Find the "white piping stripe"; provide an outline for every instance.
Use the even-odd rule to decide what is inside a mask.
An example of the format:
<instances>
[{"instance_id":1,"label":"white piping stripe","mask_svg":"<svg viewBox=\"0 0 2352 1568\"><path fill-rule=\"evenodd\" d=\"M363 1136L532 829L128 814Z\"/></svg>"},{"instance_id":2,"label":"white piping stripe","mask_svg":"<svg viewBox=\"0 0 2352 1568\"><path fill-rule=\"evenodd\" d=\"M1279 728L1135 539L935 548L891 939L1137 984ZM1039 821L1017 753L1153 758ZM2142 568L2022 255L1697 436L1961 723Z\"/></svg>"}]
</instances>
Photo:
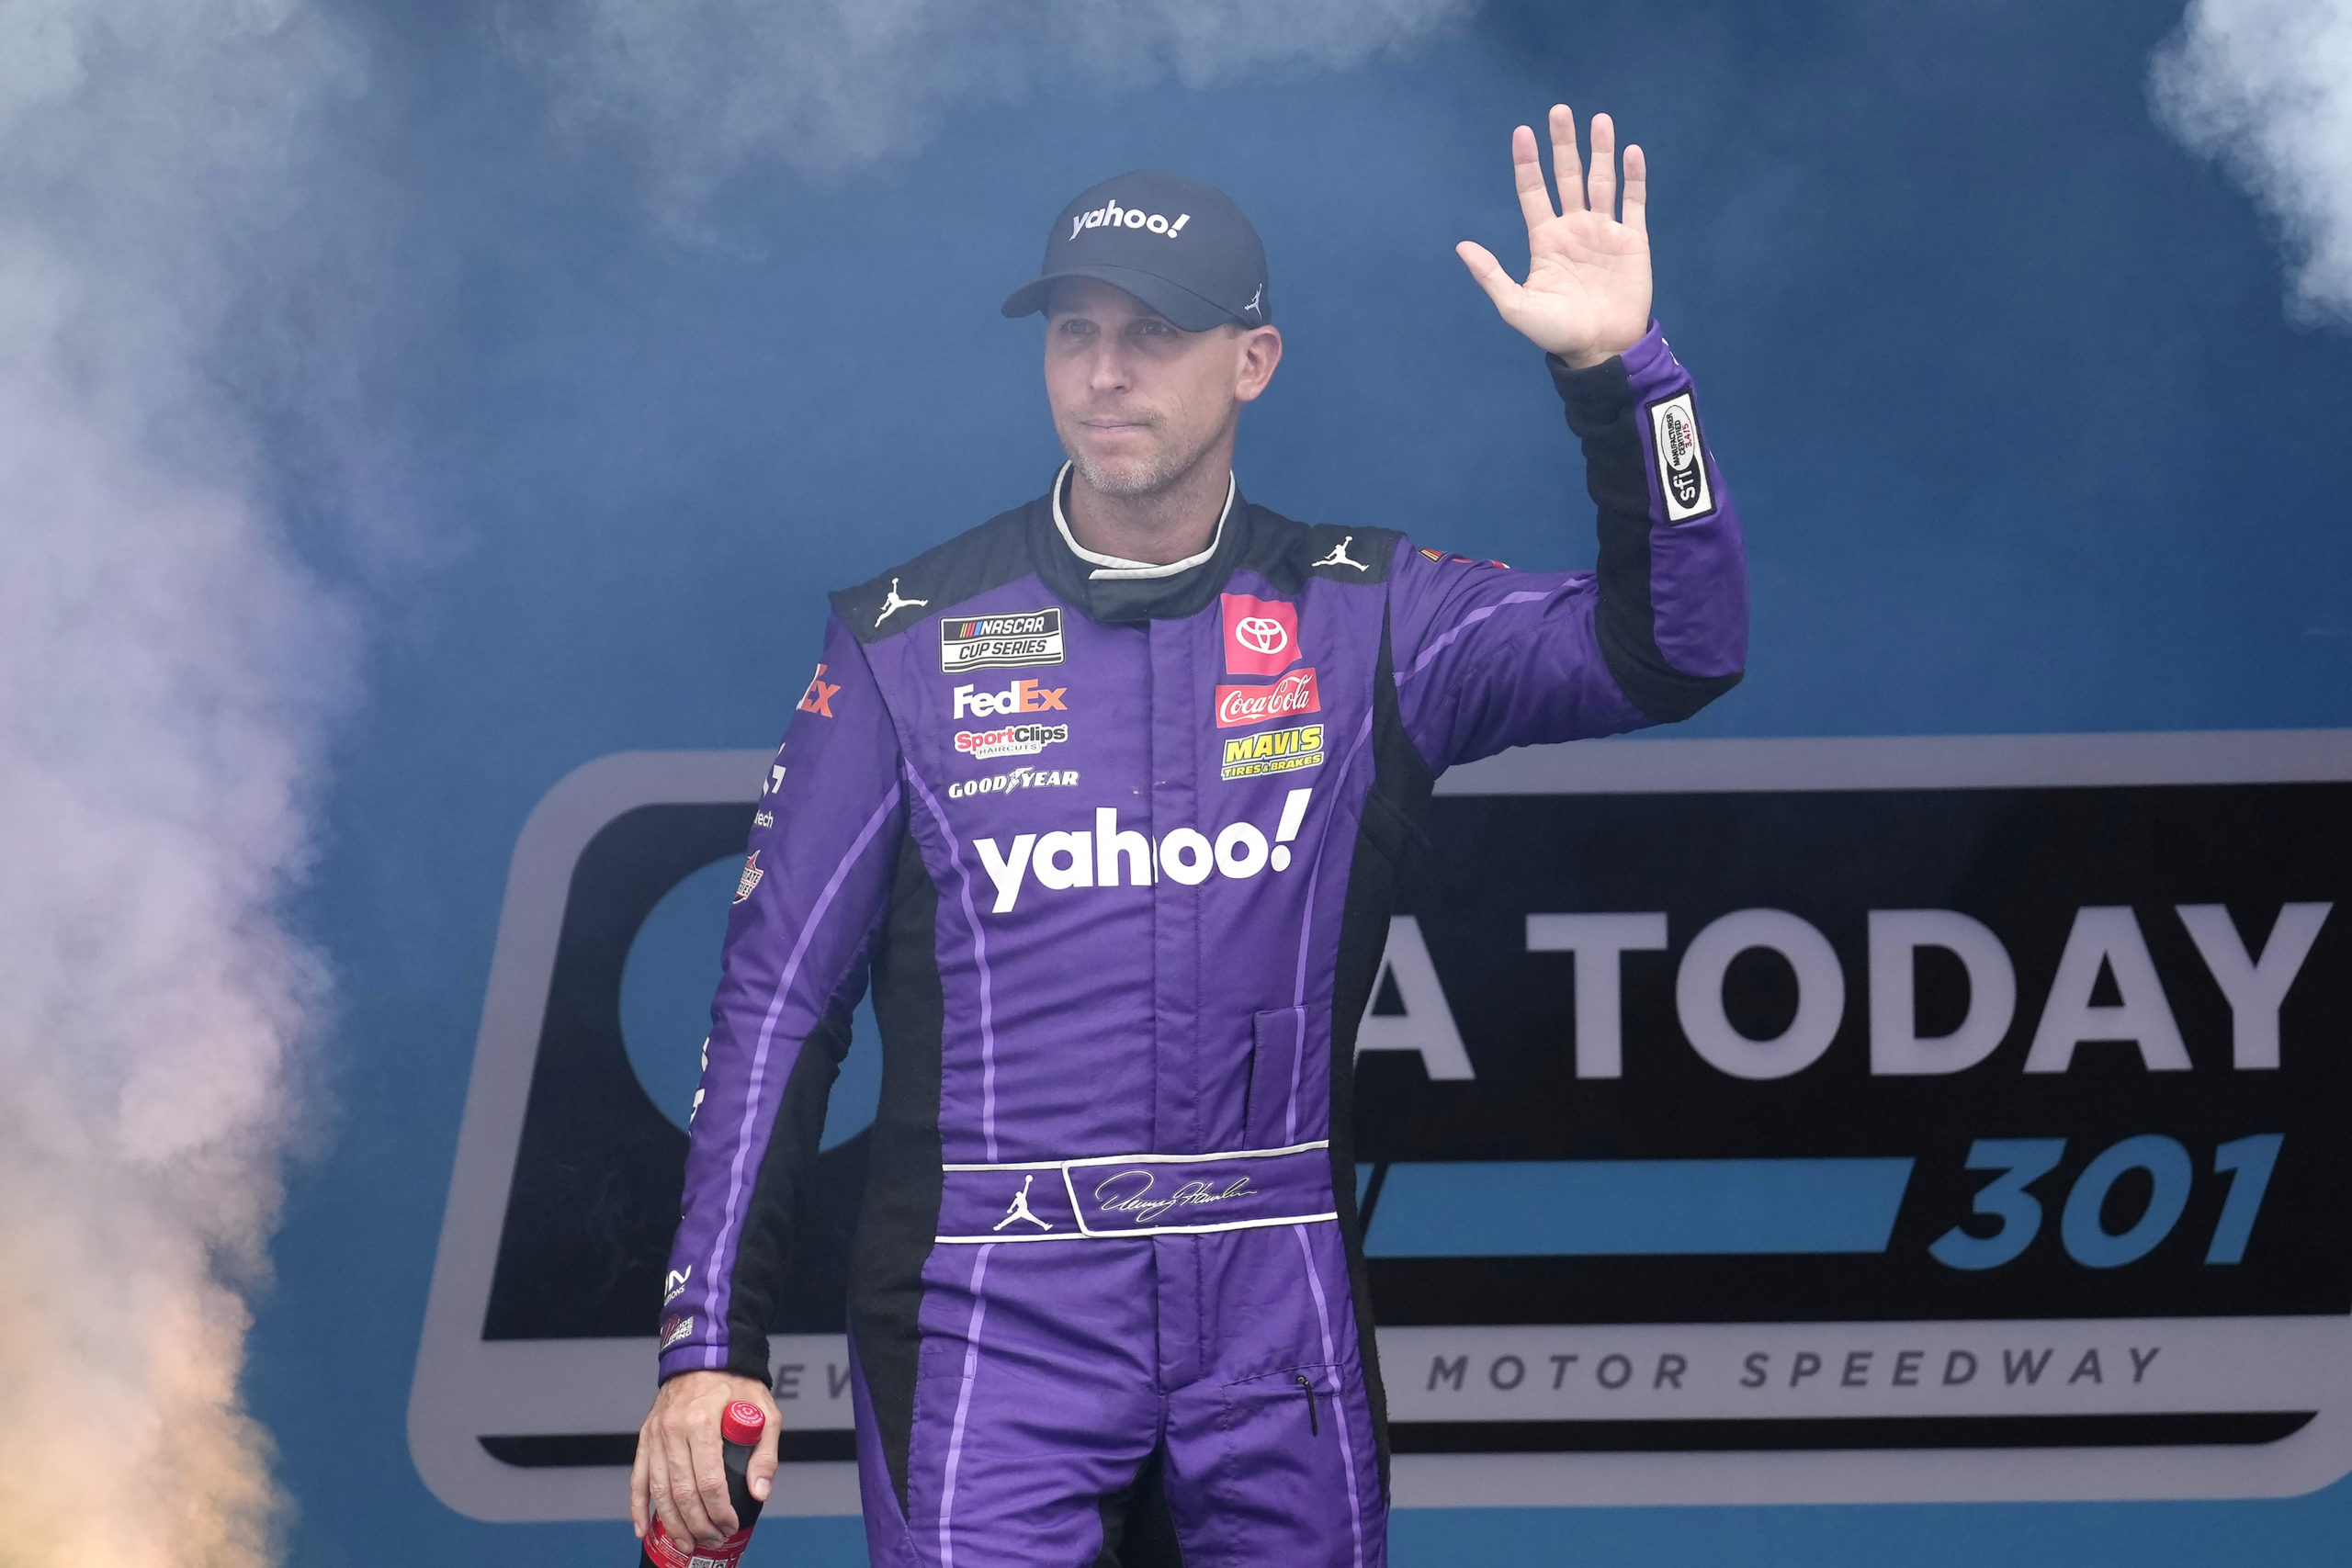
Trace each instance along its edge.
<instances>
[{"instance_id":1,"label":"white piping stripe","mask_svg":"<svg viewBox=\"0 0 2352 1568\"><path fill-rule=\"evenodd\" d=\"M893 785L838 863L806 918L763 1019L746 1089L746 1104L729 1168L729 1186L720 1221L705 1263L706 1281L703 1295L706 1331L723 1326L727 1319L718 1304L722 1288L731 1314L733 1273L719 1267L721 1258L731 1254L730 1236L738 1223L738 1208L743 1193L744 1167L762 1109L765 1074L775 1031L812 938L854 864L861 857L900 797L900 791ZM706 1368L724 1366L728 1347L715 1342L706 1347ZM805 1039L794 1047L796 1063L798 1049L805 1047Z\"/></svg>"},{"instance_id":2,"label":"white piping stripe","mask_svg":"<svg viewBox=\"0 0 2352 1568\"><path fill-rule=\"evenodd\" d=\"M1344 1388L1337 1368L1326 1296L1304 1227L1295 1230L1313 1297L1326 1364L1331 1367L1333 1413L1337 1423L1351 1508L1351 1522L1353 1550L1353 1568L1363 1568L1363 1550L1362 1512L1344 1399Z\"/></svg>"},{"instance_id":3,"label":"white piping stripe","mask_svg":"<svg viewBox=\"0 0 2352 1568\"><path fill-rule=\"evenodd\" d=\"M1199 1235L1238 1230L1336 1222L1336 1212L1311 1215L1292 1215L1191 1226L1158 1226L1122 1232L1080 1231L1057 1235L999 1236L984 1235L967 1236L941 1235L933 1237L936 1244L950 1245L1016 1244L1025 1242L1146 1239L1163 1235Z\"/></svg>"},{"instance_id":4,"label":"white piping stripe","mask_svg":"<svg viewBox=\"0 0 2352 1568\"><path fill-rule=\"evenodd\" d=\"M1134 1163L1192 1163L1277 1157L1329 1147L1326 1139L1272 1149L1184 1155L1137 1153L1080 1157L1071 1159L992 1164L943 1164L942 1170L950 1172L1046 1170L1075 1167Z\"/></svg>"},{"instance_id":5,"label":"white piping stripe","mask_svg":"<svg viewBox=\"0 0 2352 1568\"><path fill-rule=\"evenodd\" d=\"M980 1336L985 1318L986 1300L983 1291L985 1270L990 1249L984 1247L977 1256L970 1285L975 1303L967 1331L967 1352L944 1472L938 1533L941 1568L953 1568L954 1557L951 1532L952 1508L968 1408L976 1378Z\"/></svg>"}]
</instances>

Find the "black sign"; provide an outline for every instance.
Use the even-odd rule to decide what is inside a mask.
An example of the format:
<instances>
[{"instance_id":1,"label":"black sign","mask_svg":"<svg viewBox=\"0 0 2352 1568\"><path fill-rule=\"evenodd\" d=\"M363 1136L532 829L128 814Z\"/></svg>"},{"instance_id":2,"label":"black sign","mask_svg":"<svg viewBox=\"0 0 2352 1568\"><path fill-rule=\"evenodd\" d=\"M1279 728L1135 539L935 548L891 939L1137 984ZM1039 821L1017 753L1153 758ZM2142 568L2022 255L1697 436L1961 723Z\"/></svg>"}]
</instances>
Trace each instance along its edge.
<instances>
[{"instance_id":1,"label":"black sign","mask_svg":"<svg viewBox=\"0 0 2352 1568\"><path fill-rule=\"evenodd\" d=\"M1587 1483L1546 1456L1619 1452L1611 1499L1708 1500L1738 1493L1682 1452L1747 1449L1849 1456L1775 1483L1780 1496L2063 1496L2299 1491L2352 1469L2337 1424L2352 1310L2352 1145L2337 1133L2352 1105L2352 765L2346 737L2063 738L1991 742L1641 743L1521 754L1448 777L1431 806L1427 867L1406 894L1365 1028L1356 1090L1366 1251L1402 1477L1417 1455L1512 1454L1521 1467L1465 1491L1432 1468L1432 1501L1570 1501ZM482 1341L652 1340L684 1142L636 1083L620 1034L620 969L636 929L669 887L740 850L754 807L716 802L647 798L586 833L569 866L480 1322ZM862 1135L822 1155L797 1280L775 1327L820 1350L843 1330L843 1265L865 1161ZM630 1432L555 1431L544 1423L475 1433L503 1465L626 1464ZM847 1458L846 1404L786 1446L801 1461ZM2023 1469L1952 1455L2024 1448L2086 1456ZM2219 1444L2248 1455L2233 1469L2193 1459ZM2101 1456L2140 1450L2128 1483Z\"/></svg>"}]
</instances>

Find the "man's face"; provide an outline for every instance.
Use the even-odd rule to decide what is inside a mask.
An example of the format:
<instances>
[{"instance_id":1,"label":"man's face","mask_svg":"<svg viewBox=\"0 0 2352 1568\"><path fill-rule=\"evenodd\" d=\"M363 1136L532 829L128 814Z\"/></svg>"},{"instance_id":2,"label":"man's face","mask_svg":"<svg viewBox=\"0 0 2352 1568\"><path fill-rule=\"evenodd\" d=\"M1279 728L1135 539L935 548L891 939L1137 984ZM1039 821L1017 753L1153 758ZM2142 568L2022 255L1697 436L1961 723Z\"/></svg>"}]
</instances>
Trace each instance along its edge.
<instances>
[{"instance_id":1,"label":"man's face","mask_svg":"<svg viewBox=\"0 0 2352 1568\"><path fill-rule=\"evenodd\" d=\"M1083 481L1101 493L1130 497L1158 492L1187 472L1232 429L1240 406L1261 393L1280 357L1280 336L1271 326L1246 330L1236 324L1187 333L1121 290L1087 278L1057 285L1048 308L1044 375L1057 431Z\"/></svg>"}]
</instances>

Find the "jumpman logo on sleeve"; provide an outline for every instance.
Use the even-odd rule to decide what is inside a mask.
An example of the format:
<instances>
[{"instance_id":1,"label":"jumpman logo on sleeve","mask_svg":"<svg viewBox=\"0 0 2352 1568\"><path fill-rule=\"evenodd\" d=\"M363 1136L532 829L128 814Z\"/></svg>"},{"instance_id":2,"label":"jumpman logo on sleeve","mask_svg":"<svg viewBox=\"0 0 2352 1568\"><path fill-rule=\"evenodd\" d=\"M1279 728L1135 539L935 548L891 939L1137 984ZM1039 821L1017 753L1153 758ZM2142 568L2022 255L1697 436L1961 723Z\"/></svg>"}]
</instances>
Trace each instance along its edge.
<instances>
[{"instance_id":1,"label":"jumpman logo on sleeve","mask_svg":"<svg viewBox=\"0 0 2352 1568\"><path fill-rule=\"evenodd\" d=\"M1361 571L1368 570L1367 564L1353 559L1347 553L1347 546L1352 542L1353 535L1344 537L1327 556L1310 564L1310 569L1316 568L1346 566Z\"/></svg>"},{"instance_id":2,"label":"jumpman logo on sleeve","mask_svg":"<svg viewBox=\"0 0 2352 1568\"><path fill-rule=\"evenodd\" d=\"M1021 1188L1015 1194L1005 1217L993 1229L1000 1232L1016 1220L1024 1220L1043 1230L1050 1230L1053 1225L1035 1215L1029 1207L1028 1195L1035 1173L1025 1176Z\"/></svg>"},{"instance_id":3,"label":"jumpman logo on sleeve","mask_svg":"<svg viewBox=\"0 0 2352 1568\"><path fill-rule=\"evenodd\" d=\"M888 592L875 623L876 628L900 609L911 607L927 607L928 600L902 598L899 592L899 579L894 576Z\"/></svg>"}]
</instances>

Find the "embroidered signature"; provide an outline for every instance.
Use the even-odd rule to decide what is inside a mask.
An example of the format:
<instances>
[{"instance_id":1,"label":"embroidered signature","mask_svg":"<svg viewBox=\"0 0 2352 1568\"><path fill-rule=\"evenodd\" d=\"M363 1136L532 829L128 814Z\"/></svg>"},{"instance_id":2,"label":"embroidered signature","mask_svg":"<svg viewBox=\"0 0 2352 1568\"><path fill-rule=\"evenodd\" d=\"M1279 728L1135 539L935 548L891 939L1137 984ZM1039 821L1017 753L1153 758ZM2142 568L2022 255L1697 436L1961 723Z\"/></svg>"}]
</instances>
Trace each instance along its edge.
<instances>
[{"instance_id":1,"label":"embroidered signature","mask_svg":"<svg viewBox=\"0 0 2352 1568\"><path fill-rule=\"evenodd\" d=\"M1099 1207L1106 1213L1134 1215L1136 1224L1150 1224L1173 1209L1182 1206L1213 1204L1258 1195L1247 1175L1235 1178L1220 1190L1211 1181L1197 1179L1185 1182L1165 1198L1149 1197L1157 1182L1153 1173L1144 1170L1127 1170L1104 1179L1093 1191Z\"/></svg>"}]
</instances>

